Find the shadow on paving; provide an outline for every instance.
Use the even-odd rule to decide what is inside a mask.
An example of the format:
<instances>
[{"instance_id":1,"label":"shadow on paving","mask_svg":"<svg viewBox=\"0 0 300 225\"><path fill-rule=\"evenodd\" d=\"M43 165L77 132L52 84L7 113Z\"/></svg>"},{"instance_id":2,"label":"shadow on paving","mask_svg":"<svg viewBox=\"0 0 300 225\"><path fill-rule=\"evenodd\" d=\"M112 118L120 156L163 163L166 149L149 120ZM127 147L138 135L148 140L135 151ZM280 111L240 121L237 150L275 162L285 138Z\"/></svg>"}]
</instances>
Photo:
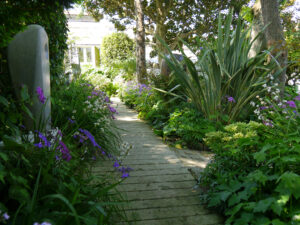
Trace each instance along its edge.
<instances>
[{"instance_id":1,"label":"shadow on paving","mask_svg":"<svg viewBox=\"0 0 300 225\"><path fill-rule=\"evenodd\" d=\"M123 141L132 146L128 154L121 163L134 169L130 172L130 177L123 181L117 188L130 203L123 206L128 218L124 221L118 221L117 224L157 225L212 225L223 224L223 218L220 216L206 209L201 203L199 196L199 190L194 188L196 184L195 180L188 170L189 167L195 167L204 168L209 159L202 156L186 157L171 150L167 145L163 143L162 139L154 135L149 125L138 119L137 113L129 109L117 98L112 98L118 113L115 123L120 130ZM112 166L99 165L94 168L94 174L112 171Z\"/></svg>"}]
</instances>

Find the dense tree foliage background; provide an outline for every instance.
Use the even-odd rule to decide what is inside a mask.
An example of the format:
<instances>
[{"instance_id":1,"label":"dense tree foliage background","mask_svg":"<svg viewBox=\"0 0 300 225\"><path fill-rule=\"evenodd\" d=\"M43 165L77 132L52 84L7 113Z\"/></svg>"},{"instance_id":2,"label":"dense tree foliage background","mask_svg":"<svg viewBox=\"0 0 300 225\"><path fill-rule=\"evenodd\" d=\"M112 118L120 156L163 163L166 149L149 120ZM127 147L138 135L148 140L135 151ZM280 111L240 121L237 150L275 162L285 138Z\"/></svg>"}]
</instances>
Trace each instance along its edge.
<instances>
[{"instance_id":1,"label":"dense tree foliage background","mask_svg":"<svg viewBox=\"0 0 300 225\"><path fill-rule=\"evenodd\" d=\"M76 0L44 0L40 1L32 0L5 0L0 2L0 54L1 70L0 68L1 79L8 74L7 63L6 56L7 58L7 46L15 34L24 29L27 25L36 24L43 26L47 32L49 40L50 62L50 69L51 77L53 78L64 72L63 71L63 66L64 52L67 48L67 32L68 32L66 15L64 13L64 8L70 7L72 3L77 2ZM1 81L1 90L5 85Z\"/></svg>"}]
</instances>

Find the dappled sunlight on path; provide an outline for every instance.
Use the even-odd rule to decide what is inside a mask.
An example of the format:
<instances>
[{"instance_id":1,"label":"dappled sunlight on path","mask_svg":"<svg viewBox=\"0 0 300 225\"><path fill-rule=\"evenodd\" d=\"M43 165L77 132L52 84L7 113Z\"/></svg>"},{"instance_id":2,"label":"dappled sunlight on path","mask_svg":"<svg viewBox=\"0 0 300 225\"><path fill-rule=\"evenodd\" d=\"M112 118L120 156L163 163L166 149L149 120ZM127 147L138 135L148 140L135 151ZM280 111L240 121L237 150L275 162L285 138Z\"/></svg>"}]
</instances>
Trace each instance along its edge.
<instances>
[{"instance_id":1,"label":"dappled sunlight on path","mask_svg":"<svg viewBox=\"0 0 300 225\"><path fill-rule=\"evenodd\" d=\"M183 155L178 155L167 146L163 142L161 138L154 135L150 127L144 122L138 119L137 113L129 109L117 98L112 98L118 113L115 122L120 131L123 140L132 146L132 147L122 163L134 169L130 173L130 177L119 185L118 190L123 193L130 203L125 207L129 224L148 225L207 225L222 224L222 218L206 209L201 203L199 197L199 190L194 188L196 184L195 180L189 172L187 167L194 166L201 168L205 167L207 162L206 158L188 158ZM123 221L118 224L126 224Z\"/></svg>"}]
</instances>

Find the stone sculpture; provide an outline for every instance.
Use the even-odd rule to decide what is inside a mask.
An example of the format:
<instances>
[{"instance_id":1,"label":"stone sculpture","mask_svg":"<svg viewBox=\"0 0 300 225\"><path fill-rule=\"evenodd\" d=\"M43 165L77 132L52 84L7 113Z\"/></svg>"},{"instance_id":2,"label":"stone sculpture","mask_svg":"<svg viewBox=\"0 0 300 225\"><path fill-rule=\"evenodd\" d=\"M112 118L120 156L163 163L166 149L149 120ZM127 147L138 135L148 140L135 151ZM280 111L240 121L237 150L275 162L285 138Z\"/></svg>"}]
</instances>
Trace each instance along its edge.
<instances>
[{"instance_id":1,"label":"stone sculpture","mask_svg":"<svg viewBox=\"0 0 300 225\"><path fill-rule=\"evenodd\" d=\"M49 55L48 37L43 27L36 25L29 25L24 31L20 32L13 38L8 47L8 60L10 73L17 97L20 97L20 92L23 85L27 85L29 94L34 97L33 105L28 105L28 107L32 113L36 123L27 116L24 122L28 129L41 129L41 125L45 125L48 130L50 128L51 118L50 88L50 78ZM42 93L45 97L41 96Z\"/></svg>"}]
</instances>

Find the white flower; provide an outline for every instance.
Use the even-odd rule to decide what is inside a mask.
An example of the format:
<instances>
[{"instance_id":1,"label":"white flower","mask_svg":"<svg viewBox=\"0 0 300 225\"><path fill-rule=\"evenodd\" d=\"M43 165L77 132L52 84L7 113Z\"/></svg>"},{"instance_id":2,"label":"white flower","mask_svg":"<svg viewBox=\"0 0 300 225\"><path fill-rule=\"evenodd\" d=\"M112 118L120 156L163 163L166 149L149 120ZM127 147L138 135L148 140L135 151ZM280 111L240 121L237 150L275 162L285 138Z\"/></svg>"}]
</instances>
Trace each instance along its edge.
<instances>
[{"instance_id":1,"label":"white flower","mask_svg":"<svg viewBox=\"0 0 300 225\"><path fill-rule=\"evenodd\" d=\"M271 87L268 87L267 90L269 92L271 92Z\"/></svg>"},{"instance_id":2,"label":"white flower","mask_svg":"<svg viewBox=\"0 0 300 225\"><path fill-rule=\"evenodd\" d=\"M274 83L274 86L278 86L278 83Z\"/></svg>"},{"instance_id":3,"label":"white flower","mask_svg":"<svg viewBox=\"0 0 300 225\"><path fill-rule=\"evenodd\" d=\"M282 106L282 103L280 102L279 101L278 106Z\"/></svg>"},{"instance_id":4,"label":"white flower","mask_svg":"<svg viewBox=\"0 0 300 225\"><path fill-rule=\"evenodd\" d=\"M255 105L256 104L252 101L251 100L250 105L254 107Z\"/></svg>"},{"instance_id":5,"label":"white flower","mask_svg":"<svg viewBox=\"0 0 300 225\"><path fill-rule=\"evenodd\" d=\"M279 100L279 96L275 95L277 96L274 96L274 100L277 100L275 101Z\"/></svg>"},{"instance_id":6,"label":"white flower","mask_svg":"<svg viewBox=\"0 0 300 225\"><path fill-rule=\"evenodd\" d=\"M260 114L260 112L257 108L254 112L256 114Z\"/></svg>"},{"instance_id":7,"label":"white flower","mask_svg":"<svg viewBox=\"0 0 300 225\"><path fill-rule=\"evenodd\" d=\"M275 90L276 93L280 93L280 90L278 89Z\"/></svg>"},{"instance_id":8,"label":"white flower","mask_svg":"<svg viewBox=\"0 0 300 225\"><path fill-rule=\"evenodd\" d=\"M265 89L267 86L267 84L262 85Z\"/></svg>"}]
</instances>

